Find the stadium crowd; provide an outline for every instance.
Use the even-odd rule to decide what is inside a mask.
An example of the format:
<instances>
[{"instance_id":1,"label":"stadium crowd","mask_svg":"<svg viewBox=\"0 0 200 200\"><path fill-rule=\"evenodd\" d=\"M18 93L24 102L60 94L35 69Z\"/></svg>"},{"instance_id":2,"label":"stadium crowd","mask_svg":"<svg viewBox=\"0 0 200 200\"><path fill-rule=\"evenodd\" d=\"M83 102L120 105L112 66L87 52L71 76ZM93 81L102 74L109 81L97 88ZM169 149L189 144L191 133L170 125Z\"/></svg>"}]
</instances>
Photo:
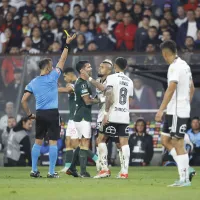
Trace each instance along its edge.
<instances>
[{"instance_id":1,"label":"stadium crowd","mask_svg":"<svg viewBox=\"0 0 200 200\"><path fill-rule=\"evenodd\" d=\"M67 30L71 34L75 32L78 33L77 39L72 46L72 53L102 51L124 51L149 52L152 48L155 52L161 42L167 40L172 39L176 41L180 50L184 52L192 52L200 49L200 4L198 0L94 0L16 0L2 0L0 7L0 54L5 53L28 53L32 54L43 53L60 53L63 47L66 36L63 30Z\"/></svg>"}]
</instances>

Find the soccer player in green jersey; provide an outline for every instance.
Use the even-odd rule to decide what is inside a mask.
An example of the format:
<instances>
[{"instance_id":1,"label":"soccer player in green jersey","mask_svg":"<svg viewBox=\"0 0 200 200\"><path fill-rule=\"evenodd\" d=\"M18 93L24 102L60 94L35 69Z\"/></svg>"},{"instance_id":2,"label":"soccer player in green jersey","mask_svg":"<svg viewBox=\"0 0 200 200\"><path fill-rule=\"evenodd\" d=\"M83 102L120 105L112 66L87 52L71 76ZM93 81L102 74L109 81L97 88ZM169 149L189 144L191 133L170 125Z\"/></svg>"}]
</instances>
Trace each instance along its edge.
<instances>
[{"instance_id":1,"label":"soccer player in green jersey","mask_svg":"<svg viewBox=\"0 0 200 200\"><path fill-rule=\"evenodd\" d=\"M87 161L87 157L91 157L94 161L98 161L98 157L89 150L91 135L91 123L92 119L91 112L92 105L100 103L100 100L96 98L92 98L92 92L90 87L87 81L87 76L86 78L85 74L81 72L84 70L89 74L91 75L92 71L92 67L88 61L79 61L76 65L76 69L80 75L79 76L78 80L76 81L75 88L76 109L74 117L75 126L77 130L79 139L80 139L80 150L79 150L79 146L76 150L75 149L73 161L74 160L79 151L79 158L81 170L80 175L80 177L90 177L89 173L86 170ZM74 163L69 169L68 168L67 174L72 175L76 175L76 171Z\"/></svg>"},{"instance_id":2,"label":"soccer player in green jersey","mask_svg":"<svg viewBox=\"0 0 200 200\"><path fill-rule=\"evenodd\" d=\"M62 87L58 88L58 91L61 93L68 93L69 111L70 111L69 115L69 119L66 134L65 144L66 146L66 154L65 167L60 171L65 173L71 165L72 160L73 156L73 150L77 148L79 144L78 134L76 129L75 124L73 120L76 107L75 97L74 88L75 83L77 79L77 77L73 68L72 68L69 67L64 70L64 79L67 84L66 87Z\"/></svg>"}]
</instances>

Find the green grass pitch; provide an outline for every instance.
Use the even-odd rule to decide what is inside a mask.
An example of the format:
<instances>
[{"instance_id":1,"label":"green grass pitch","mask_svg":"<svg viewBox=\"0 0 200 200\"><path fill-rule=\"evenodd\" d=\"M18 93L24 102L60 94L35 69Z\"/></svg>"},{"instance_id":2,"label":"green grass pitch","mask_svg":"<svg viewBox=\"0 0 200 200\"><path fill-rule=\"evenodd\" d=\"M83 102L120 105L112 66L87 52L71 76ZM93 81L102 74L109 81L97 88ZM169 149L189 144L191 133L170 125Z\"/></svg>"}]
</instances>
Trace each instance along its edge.
<instances>
[{"instance_id":1,"label":"green grass pitch","mask_svg":"<svg viewBox=\"0 0 200 200\"><path fill-rule=\"evenodd\" d=\"M197 176L194 177L191 187L177 188L168 188L167 185L173 183L177 178L177 169L173 167L147 167L135 168L131 167L129 171L129 179L116 179L115 177L119 170L118 166L111 168L112 175L110 178L102 179L97 179L87 178L83 179L79 178L74 178L64 174L60 174L60 179L46 179L48 178L35 179L29 177L30 168L0 168L0 200L130 200L196 200L200 200L200 178L198 175L200 168L195 168L197 172ZM96 167L88 167L88 171L93 177L96 172ZM41 175L46 176L48 168L44 167L40 167Z\"/></svg>"}]
</instances>

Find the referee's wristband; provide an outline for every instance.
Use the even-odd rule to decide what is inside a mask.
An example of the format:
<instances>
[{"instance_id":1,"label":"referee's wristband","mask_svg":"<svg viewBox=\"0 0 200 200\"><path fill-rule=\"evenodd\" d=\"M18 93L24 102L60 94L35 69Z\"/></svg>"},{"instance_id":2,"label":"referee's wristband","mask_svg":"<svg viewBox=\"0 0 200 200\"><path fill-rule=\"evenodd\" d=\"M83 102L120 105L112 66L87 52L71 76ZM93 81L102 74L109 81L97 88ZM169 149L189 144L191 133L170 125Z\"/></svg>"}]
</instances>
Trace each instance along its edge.
<instances>
[{"instance_id":1,"label":"referee's wristband","mask_svg":"<svg viewBox=\"0 0 200 200\"><path fill-rule=\"evenodd\" d=\"M64 48L68 49L69 52L70 49L70 45L68 44L66 44Z\"/></svg>"}]
</instances>

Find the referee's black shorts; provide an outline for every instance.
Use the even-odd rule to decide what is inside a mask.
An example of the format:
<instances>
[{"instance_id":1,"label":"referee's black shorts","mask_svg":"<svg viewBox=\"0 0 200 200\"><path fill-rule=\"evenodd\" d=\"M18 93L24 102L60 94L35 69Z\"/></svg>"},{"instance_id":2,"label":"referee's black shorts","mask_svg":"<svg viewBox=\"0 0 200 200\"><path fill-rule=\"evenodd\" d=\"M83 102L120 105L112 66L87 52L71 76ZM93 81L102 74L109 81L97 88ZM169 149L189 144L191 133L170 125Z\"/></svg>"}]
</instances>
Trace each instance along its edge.
<instances>
[{"instance_id":1,"label":"referee's black shorts","mask_svg":"<svg viewBox=\"0 0 200 200\"><path fill-rule=\"evenodd\" d=\"M60 137L60 129L61 131L60 122L60 118L59 114L58 109L49 109L47 110L37 110L36 113L36 139L42 139L46 137L46 135L48 136L49 140L58 140Z\"/></svg>"}]
</instances>

